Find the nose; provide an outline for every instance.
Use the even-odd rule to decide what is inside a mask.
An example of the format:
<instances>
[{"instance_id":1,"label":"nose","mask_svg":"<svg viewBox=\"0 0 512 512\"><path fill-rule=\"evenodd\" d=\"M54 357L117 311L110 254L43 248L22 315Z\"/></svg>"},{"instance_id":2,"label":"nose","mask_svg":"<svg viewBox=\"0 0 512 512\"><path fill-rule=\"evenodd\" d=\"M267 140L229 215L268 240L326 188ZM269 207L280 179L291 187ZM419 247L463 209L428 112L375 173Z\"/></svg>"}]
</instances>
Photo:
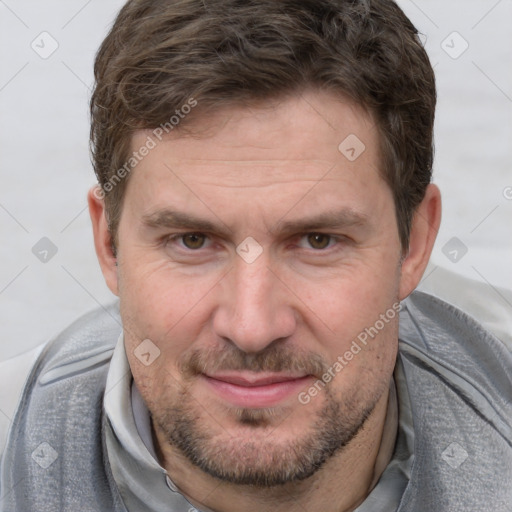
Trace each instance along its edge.
<instances>
[{"instance_id":1,"label":"nose","mask_svg":"<svg viewBox=\"0 0 512 512\"><path fill-rule=\"evenodd\" d=\"M215 332L218 336L228 340L245 352L252 353L260 352L275 341L290 337L296 329L296 312L293 306L293 295L274 270L270 270L267 256L263 253L256 261L249 263L237 256L235 260L234 267L226 276L221 285L220 305L216 310L213 325Z\"/></svg>"}]
</instances>

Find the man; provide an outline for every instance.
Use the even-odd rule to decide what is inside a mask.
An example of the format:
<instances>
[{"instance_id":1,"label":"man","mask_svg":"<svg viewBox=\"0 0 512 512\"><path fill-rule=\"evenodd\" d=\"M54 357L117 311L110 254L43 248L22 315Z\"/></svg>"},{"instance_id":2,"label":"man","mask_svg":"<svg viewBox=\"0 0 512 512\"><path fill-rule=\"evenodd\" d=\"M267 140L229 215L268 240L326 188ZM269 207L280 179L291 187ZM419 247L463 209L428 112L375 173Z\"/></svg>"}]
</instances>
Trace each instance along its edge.
<instances>
[{"instance_id":1,"label":"man","mask_svg":"<svg viewBox=\"0 0 512 512\"><path fill-rule=\"evenodd\" d=\"M120 305L86 315L40 352L23 387L2 459L1 510L174 511L403 511L510 510L512 506L511 354L502 342L465 313L438 298L415 291L427 265L440 221L440 193L431 182L435 89L433 72L413 25L392 1L163 1L135 0L125 4L98 53L95 68L96 85L91 103L93 161L100 185L88 193L97 256L107 283Z\"/></svg>"}]
</instances>

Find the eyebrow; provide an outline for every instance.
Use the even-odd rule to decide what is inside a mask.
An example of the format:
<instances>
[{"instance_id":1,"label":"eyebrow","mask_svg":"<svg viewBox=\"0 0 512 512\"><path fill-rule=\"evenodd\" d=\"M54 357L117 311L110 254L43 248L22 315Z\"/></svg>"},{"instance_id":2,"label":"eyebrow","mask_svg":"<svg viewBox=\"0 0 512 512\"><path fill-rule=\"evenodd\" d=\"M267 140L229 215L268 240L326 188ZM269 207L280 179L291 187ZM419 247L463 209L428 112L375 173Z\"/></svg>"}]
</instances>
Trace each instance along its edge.
<instances>
[{"instance_id":1,"label":"eyebrow","mask_svg":"<svg viewBox=\"0 0 512 512\"><path fill-rule=\"evenodd\" d=\"M361 227L368 226L370 222L369 216L365 213L346 207L339 210L324 212L302 220L279 221L269 230L272 232L280 232L286 234L301 232L309 232L317 230L331 229L335 230L353 227Z\"/></svg>"},{"instance_id":2,"label":"eyebrow","mask_svg":"<svg viewBox=\"0 0 512 512\"><path fill-rule=\"evenodd\" d=\"M149 228L158 229L166 228L167 229L188 229L194 232L215 232L227 236L230 232L226 225L216 224L208 220L191 215L187 213L166 209L161 209L154 212L142 216L142 223Z\"/></svg>"},{"instance_id":3,"label":"eyebrow","mask_svg":"<svg viewBox=\"0 0 512 512\"><path fill-rule=\"evenodd\" d=\"M272 234L279 234L284 235L326 229L339 229L353 227L363 227L369 225L369 216L362 212L357 211L351 208L343 208L339 210L321 213L305 219L291 220L286 221L282 220L278 221L268 230ZM222 222L217 223L183 212L167 209L160 209L142 216L142 222L145 227L156 229L187 229L193 232L211 232L227 237L233 232Z\"/></svg>"}]
</instances>

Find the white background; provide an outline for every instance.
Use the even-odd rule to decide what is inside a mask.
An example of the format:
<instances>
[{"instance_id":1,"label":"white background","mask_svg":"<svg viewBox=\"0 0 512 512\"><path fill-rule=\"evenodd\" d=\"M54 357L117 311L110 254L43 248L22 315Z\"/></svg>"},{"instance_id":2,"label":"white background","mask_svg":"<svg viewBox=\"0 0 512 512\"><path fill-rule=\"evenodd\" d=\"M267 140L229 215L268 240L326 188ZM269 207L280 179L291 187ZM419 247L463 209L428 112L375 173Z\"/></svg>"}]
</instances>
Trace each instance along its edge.
<instances>
[{"instance_id":1,"label":"white background","mask_svg":"<svg viewBox=\"0 0 512 512\"><path fill-rule=\"evenodd\" d=\"M94 252L89 218L86 209L86 191L95 181L88 153L88 105L95 52L123 2L119 0L0 0L0 231L1 235L0 270L0 361L16 355L54 336L83 312L111 301L113 297L104 284ZM512 288L512 42L511 38L512 0L404 0L399 3L425 37L426 45L437 75L439 99L436 124L436 156L434 178L443 193L444 216L431 264L425 275L440 266L489 284ZM33 254L32 247L43 237L48 237L58 249L57 254L44 264ZM40 45L43 30L59 43L57 50L45 60L30 47L33 41ZM448 243L455 236L469 251L455 262L444 254L454 249ZM52 41L47 39L44 47L48 50ZM467 45L467 51L454 58Z\"/></svg>"}]
</instances>

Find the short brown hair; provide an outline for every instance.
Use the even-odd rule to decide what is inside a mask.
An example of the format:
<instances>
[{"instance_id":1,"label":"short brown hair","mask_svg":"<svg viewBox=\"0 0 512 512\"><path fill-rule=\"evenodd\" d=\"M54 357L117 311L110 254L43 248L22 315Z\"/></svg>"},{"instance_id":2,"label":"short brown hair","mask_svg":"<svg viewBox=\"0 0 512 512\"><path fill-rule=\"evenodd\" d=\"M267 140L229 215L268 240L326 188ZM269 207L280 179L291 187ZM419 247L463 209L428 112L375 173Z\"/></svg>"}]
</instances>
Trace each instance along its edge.
<instances>
[{"instance_id":1,"label":"short brown hair","mask_svg":"<svg viewBox=\"0 0 512 512\"><path fill-rule=\"evenodd\" d=\"M95 86L91 101L91 148L95 172L105 195L106 212L113 241L115 241L129 169L125 165L130 156L132 135L135 130L169 126L169 120L176 110L193 100L200 106L186 117L187 122L207 110L268 100L314 88L334 92L357 103L373 116L380 134L381 174L393 192L399 234L403 250L407 251L412 216L431 180L433 157L433 128L436 97L434 73L415 27L392 0L129 0L121 10L98 52L95 63ZM123 179L112 181L123 167Z\"/></svg>"}]
</instances>

